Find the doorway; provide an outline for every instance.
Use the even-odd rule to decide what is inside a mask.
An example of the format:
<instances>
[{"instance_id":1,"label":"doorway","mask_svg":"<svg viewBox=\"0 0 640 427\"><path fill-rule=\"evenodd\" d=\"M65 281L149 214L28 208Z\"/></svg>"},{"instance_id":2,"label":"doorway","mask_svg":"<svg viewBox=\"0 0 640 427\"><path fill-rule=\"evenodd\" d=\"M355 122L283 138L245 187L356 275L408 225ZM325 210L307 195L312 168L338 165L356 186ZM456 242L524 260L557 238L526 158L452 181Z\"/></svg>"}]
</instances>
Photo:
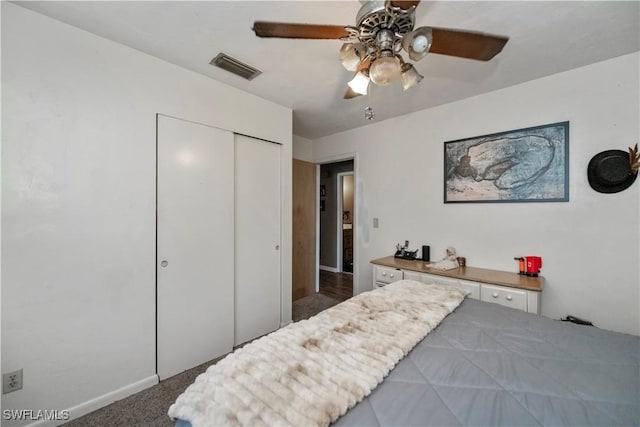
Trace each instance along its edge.
<instances>
[{"instance_id":1,"label":"doorway","mask_svg":"<svg viewBox=\"0 0 640 427\"><path fill-rule=\"evenodd\" d=\"M336 157L319 159L312 163L294 159L293 164L293 290L292 294L293 310L293 317L296 318L296 307L300 306L306 310L310 307L325 308L326 296L335 303L354 295L357 269L357 206L357 188L356 152ZM348 192L349 202L342 201L344 178L338 179L338 174L342 174L352 183ZM344 222L351 224L343 227L349 229L350 239L344 243L342 231ZM347 250L347 260L342 256L345 245ZM352 271L343 274L343 268ZM347 216L344 211L349 211Z\"/></svg>"},{"instance_id":2,"label":"doorway","mask_svg":"<svg viewBox=\"0 0 640 427\"><path fill-rule=\"evenodd\" d=\"M353 171L338 173L337 186L337 198L338 202L337 217L337 240L338 271L353 274L353 223L354 193L354 176Z\"/></svg>"},{"instance_id":3,"label":"doorway","mask_svg":"<svg viewBox=\"0 0 640 427\"><path fill-rule=\"evenodd\" d=\"M320 206L318 212L318 277L316 291L322 293L336 286L340 287L339 292L343 295L347 294L354 295L355 269L356 209L354 201L355 189L355 159L351 156L344 159L324 162L319 164L318 182Z\"/></svg>"}]
</instances>

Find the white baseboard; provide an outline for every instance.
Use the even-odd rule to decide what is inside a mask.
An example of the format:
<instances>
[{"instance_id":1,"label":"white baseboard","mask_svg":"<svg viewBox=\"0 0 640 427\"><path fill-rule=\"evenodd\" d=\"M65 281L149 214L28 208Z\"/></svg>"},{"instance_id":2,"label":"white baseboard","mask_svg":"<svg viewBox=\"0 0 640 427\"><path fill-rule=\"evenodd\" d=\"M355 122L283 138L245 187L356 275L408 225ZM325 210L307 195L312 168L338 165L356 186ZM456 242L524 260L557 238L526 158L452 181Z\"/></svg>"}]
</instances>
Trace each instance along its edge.
<instances>
[{"instance_id":1,"label":"white baseboard","mask_svg":"<svg viewBox=\"0 0 640 427\"><path fill-rule=\"evenodd\" d=\"M82 403L68 409L69 419L62 421L49 421L45 420L34 423L28 425L28 427L35 427L56 426L81 417L87 414L110 404L153 386L159 383L158 375L153 375L141 380Z\"/></svg>"},{"instance_id":2,"label":"white baseboard","mask_svg":"<svg viewBox=\"0 0 640 427\"><path fill-rule=\"evenodd\" d=\"M319 269L321 270L328 271L336 273L337 273L341 272L335 267L331 267L320 265L319 264Z\"/></svg>"}]
</instances>

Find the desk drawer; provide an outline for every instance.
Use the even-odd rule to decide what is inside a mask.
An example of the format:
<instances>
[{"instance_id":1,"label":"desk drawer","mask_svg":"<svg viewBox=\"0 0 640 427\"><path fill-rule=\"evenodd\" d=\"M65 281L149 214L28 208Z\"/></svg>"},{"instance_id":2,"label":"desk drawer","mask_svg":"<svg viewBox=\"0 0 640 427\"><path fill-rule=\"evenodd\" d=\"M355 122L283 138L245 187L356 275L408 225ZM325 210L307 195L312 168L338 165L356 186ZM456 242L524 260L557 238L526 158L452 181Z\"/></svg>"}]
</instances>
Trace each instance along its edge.
<instances>
[{"instance_id":1,"label":"desk drawer","mask_svg":"<svg viewBox=\"0 0 640 427\"><path fill-rule=\"evenodd\" d=\"M481 289L481 300L483 301L495 303L505 306L525 311L527 311L527 303L526 292L512 288L496 286L492 285L482 284Z\"/></svg>"},{"instance_id":2,"label":"desk drawer","mask_svg":"<svg viewBox=\"0 0 640 427\"><path fill-rule=\"evenodd\" d=\"M391 268L376 266L375 269L375 278L376 282L384 283L386 284L395 282L403 279L403 274L402 270L399 270Z\"/></svg>"},{"instance_id":3,"label":"desk drawer","mask_svg":"<svg viewBox=\"0 0 640 427\"><path fill-rule=\"evenodd\" d=\"M436 283L450 285L459 285L458 279L449 277L434 275L425 273L421 275L421 281L425 283Z\"/></svg>"}]
</instances>

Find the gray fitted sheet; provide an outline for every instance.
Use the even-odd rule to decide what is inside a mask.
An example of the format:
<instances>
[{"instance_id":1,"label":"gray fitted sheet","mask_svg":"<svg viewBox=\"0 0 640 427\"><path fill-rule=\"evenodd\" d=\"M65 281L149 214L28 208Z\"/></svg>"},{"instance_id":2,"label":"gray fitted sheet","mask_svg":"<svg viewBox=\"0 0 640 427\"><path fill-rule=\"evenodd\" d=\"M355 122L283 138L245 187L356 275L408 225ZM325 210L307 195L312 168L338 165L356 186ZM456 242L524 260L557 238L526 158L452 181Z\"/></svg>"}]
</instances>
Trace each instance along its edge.
<instances>
[{"instance_id":1,"label":"gray fitted sheet","mask_svg":"<svg viewBox=\"0 0 640 427\"><path fill-rule=\"evenodd\" d=\"M635 426L640 424L640 337L563 322L497 305L468 298L406 356L371 394L335 422L333 426L589 426Z\"/></svg>"},{"instance_id":2,"label":"gray fitted sheet","mask_svg":"<svg viewBox=\"0 0 640 427\"><path fill-rule=\"evenodd\" d=\"M333 426L634 426L640 425L640 341L639 337L558 321L494 304L467 298L464 302L410 352L372 393L335 422ZM177 426L190 426L188 422L178 421Z\"/></svg>"}]
</instances>

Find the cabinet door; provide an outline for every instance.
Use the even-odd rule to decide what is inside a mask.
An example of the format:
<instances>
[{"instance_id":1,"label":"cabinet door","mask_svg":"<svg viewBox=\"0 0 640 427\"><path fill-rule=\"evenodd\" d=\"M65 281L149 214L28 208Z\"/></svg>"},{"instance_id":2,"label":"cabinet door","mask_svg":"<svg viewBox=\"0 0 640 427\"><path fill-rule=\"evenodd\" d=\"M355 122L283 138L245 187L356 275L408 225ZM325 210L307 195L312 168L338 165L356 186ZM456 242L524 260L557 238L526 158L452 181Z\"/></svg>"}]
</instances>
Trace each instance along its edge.
<instances>
[{"instance_id":1,"label":"cabinet door","mask_svg":"<svg viewBox=\"0 0 640 427\"><path fill-rule=\"evenodd\" d=\"M235 344L237 345L278 329L280 325L281 267L280 245L281 215L280 172L280 145L236 134L235 141L235 207L236 211L235 244Z\"/></svg>"},{"instance_id":2,"label":"cabinet door","mask_svg":"<svg viewBox=\"0 0 640 427\"><path fill-rule=\"evenodd\" d=\"M527 303L526 292L521 290L494 285L482 284L481 289L481 300L483 301L495 303L517 309L527 311Z\"/></svg>"},{"instance_id":3,"label":"cabinet door","mask_svg":"<svg viewBox=\"0 0 640 427\"><path fill-rule=\"evenodd\" d=\"M468 297L476 299L480 299L481 289L481 285L480 283L464 280L460 280L459 285L468 290L471 292Z\"/></svg>"},{"instance_id":4,"label":"cabinet door","mask_svg":"<svg viewBox=\"0 0 640 427\"><path fill-rule=\"evenodd\" d=\"M403 279L408 280L422 281L421 280L421 273L413 271L403 270Z\"/></svg>"},{"instance_id":5,"label":"cabinet door","mask_svg":"<svg viewBox=\"0 0 640 427\"><path fill-rule=\"evenodd\" d=\"M211 360L232 350L233 343L234 235L234 194L233 176L234 142L232 133L203 125L159 115L157 125L157 364L158 375L161 380Z\"/></svg>"}]
</instances>

